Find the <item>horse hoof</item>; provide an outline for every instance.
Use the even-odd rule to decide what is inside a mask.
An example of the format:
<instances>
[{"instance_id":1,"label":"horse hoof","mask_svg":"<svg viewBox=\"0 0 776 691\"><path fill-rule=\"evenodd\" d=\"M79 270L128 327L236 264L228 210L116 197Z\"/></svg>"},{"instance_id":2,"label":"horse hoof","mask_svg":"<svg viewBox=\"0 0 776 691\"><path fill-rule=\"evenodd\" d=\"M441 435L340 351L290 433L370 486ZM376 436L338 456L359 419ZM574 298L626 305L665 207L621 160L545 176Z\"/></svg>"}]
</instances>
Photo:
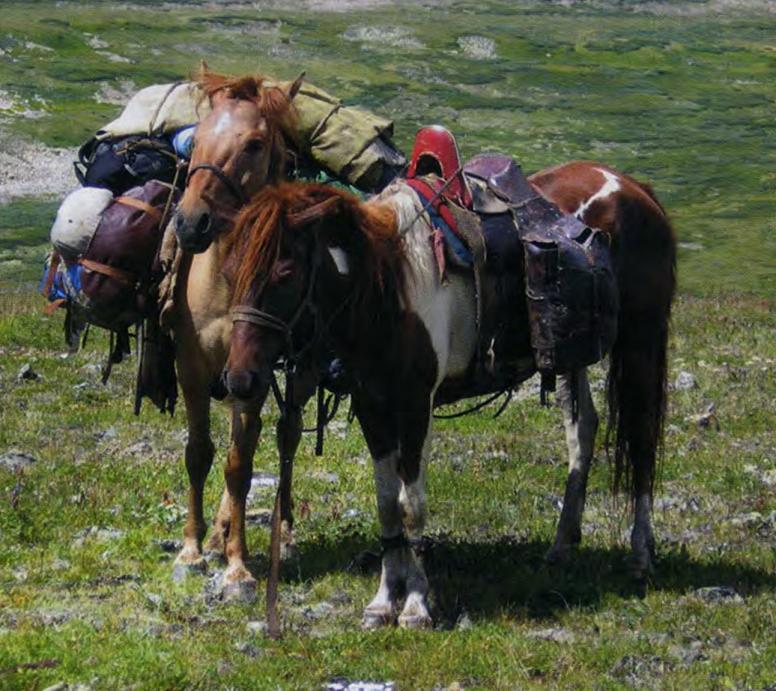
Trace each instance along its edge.
<instances>
[{"instance_id":1,"label":"horse hoof","mask_svg":"<svg viewBox=\"0 0 776 691\"><path fill-rule=\"evenodd\" d=\"M427 614L412 614L406 615L402 614L398 619L398 623L401 628L416 630L430 629L433 624L431 617Z\"/></svg>"},{"instance_id":2,"label":"horse hoof","mask_svg":"<svg viewBox=\"0 0 776 691\"><path fill-rule=\"evenodd\" d=\"M251 578L250 580L246 579L228 582L224 582L222 589L222 602L229 603L250 604L256 601L257 593L257 584L256 580Z\"/></svg>"},{"instance_id":3,"label":"horse hoof","mask_svg":"<svg viewBox=\"0 0 776 691\"><path fill-rule=\"evenodd\" d=\"M395 618L395 614L391 608L381 608L379 609L366 609L363 614L362 623L362 630L374 630L388 626L393 625Z\"/></svg>"},{"instance_id":4,"label":"horse hoof","mask_svg":"<svg viewBox=\"0 0 776 691\"><path fill-rule=\"evenodd\" d=\"M181 582L186 579L189 575L204 575L207 571L207 561L201 557L197 559L189 561L178 560L174 563L172 576L173 582Z\"/></svg>"}]
</instances>

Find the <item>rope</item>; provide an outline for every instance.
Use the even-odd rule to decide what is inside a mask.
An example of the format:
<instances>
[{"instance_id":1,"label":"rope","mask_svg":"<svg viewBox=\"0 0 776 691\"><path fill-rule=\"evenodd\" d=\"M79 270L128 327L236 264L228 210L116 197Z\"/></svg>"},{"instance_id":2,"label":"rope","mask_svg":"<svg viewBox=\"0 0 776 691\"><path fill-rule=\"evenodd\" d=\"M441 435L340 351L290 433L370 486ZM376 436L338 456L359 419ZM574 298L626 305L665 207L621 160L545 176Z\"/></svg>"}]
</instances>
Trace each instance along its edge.
<instances>
[{"instance_id":1,"label":"rope","mask_svg":"<svg viewBox=\"0 0 776 691\"><path fill-rule=\"evenodd\" d=\"M496 400L503 395L506 395L505 399L492 418L496 418L502 414L513 397L514 390L511 388L500 390L483 401L481 401L472 407L460 412L449 414L433 414L433 418L446 420L453 419L477 412Z\"/></svg>"}]
</instances>

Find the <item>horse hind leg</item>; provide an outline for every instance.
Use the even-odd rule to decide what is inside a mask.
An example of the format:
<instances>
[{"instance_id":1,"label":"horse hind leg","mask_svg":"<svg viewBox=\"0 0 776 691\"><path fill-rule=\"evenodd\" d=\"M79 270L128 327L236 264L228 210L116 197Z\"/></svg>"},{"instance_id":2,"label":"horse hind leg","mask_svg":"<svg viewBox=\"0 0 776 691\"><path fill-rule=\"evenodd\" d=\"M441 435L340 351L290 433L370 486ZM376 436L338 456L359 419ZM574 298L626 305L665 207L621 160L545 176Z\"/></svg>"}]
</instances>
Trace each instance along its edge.
<instances>
[{"instance_id":1,"label":"horse hind leg","mask_svg":"<svg viewBox=\"0 0 776 691\"><path fill-rule=\"evenodd\" d=\"M568 458L569 473L566 484L563 505L554 543L545 557L549 563L560 564L567 561L581 540L581 522L585 504L588 475L593 455L595 438L598 426L598 418L590 392L586 369L581 369L574 374L561 376L559 380L558 399L563 412ZM573 390L576 386L578 411L575 419L573 408Z\"/></svg>"}]
</instances>

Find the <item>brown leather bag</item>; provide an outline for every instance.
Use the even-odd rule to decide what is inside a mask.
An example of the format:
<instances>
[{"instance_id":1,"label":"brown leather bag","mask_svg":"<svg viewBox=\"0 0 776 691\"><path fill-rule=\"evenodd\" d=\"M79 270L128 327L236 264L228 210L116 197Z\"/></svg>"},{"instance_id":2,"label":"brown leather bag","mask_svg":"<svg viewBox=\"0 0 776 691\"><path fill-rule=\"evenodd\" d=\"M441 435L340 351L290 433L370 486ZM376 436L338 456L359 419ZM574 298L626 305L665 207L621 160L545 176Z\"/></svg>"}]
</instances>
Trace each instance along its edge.
<instances>
[{"instance_id":1,"label":"brown leather bag","mask_svg":"<svg viewBox=\"0 0 776 691\"><path fill-rule=\"evenodd\" d=\"M158 256L164 230L162 223L166 212L167 218L179 194L170 184L152 180L117 197L103 213L95 234L79 261L83 269L81 277L81 296L90 322L118 332L143 319L155 302L155 289L162 277L162 271Z\"/></svg>"}]
</instances>

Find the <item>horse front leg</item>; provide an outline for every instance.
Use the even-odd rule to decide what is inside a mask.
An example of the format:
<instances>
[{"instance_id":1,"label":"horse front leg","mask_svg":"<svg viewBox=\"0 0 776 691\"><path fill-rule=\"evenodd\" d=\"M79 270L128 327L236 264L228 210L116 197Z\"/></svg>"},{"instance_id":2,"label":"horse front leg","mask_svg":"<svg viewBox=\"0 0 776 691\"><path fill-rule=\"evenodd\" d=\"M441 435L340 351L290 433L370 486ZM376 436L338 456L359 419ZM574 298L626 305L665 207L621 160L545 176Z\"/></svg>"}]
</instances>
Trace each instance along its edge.
<instances>
[{"instance_id":1,"label":"horse front leg","mask_svg":"<svg viewBox=\"0 0 776 691\"><path fill-rule=\"evenodd\" d=\"M595 438L598 426L598 418L590 392L586 369L581 369L573 375L562 375L559 380L558 399L563 412L568 458L568 466L569 470L562 509L554 544L546 554L547 562L559 564L567 561L581 540L581 522L585 504L587 481L593 454ZM573 387L576 387L578 408L576 420L573 414Z\"/></svg>"},{"instance_id":2,"label":"horse front leg","mask_svg":"<svg viewBox=\"0 0 776 691\"><path fill-rule=\"evenodd\" d=\"M260 406L241 407L235 404L232 410L232 439L225 468L226 489L229 495L230 520L225 545L225 554L228 564L223 577L222 594L224 601L252 602L256 596L256 581L247 568L245 562L248 556L245 534L245 516L246 502L251 482L253 457L261 429Z\"/></svg>"},{"instance_id":3,"label":"horse front leg","mask_svg":"<svg viewBox=\"0 0 776 691\"><path fill-rule=\"evenodd\" d=\"M205 573L207 567L202 552L202 542L207 530L203 509L203 492L206 479L213 462L214 448L210 435L209 426L210 396L207 386L197 386L192 377L180 378L185 401L188 429L188 438L185 450L185 463L189 480L188 507L183 546L175 561L173 576L176 580L182 578L189 572Z\"/></svg>"},{"instance_id":4,"label":"horse front leg","mask_svg":"<svg viewBox=\"0 0 776 691\"><path fill-rule=\"evenodd\" d=\"M213 528L210 536L205 546L205 554L206 558L225 558L225 545L228 534L231 521L231 502L228 489L224 487L217 511L216 515L213 521Z\"/></svg>"},{"instance_id":5,"label":"horse front leg","mask_svg":"<svg viewBox=\"0 0 776 691\"><path fill-rule=\"evenodd\" d=\"M281 559L288 559L295 553L295 546L293 532L293 506L292 493L293 463L301 439L303 427L303 409L315 391L318 381L318 376L315 369L300 371L294 375L292 400L287 401L277 423L276 432L280 466L280 481L281 494L280 498L281 518Z\"/></svg>"}]
</instances>

